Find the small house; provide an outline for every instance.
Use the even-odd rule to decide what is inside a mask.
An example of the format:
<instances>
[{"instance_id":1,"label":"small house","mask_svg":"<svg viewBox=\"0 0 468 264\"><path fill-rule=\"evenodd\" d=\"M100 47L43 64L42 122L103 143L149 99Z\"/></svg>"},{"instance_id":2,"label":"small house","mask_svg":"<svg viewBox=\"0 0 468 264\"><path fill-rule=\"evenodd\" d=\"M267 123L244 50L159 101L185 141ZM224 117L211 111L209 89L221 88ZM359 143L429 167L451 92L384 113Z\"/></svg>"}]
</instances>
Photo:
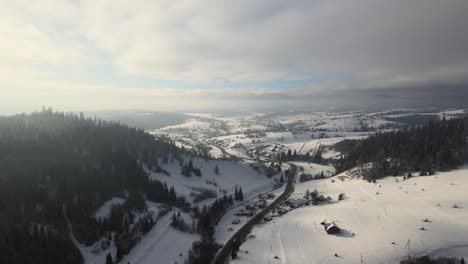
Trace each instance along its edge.
<instances>
[{"instance_id":1,"label":"small house","mask_svg":"<svg viewBox=\"0 0 468 264\"><path fill-rule=\"evenodd\" d=\"M340 233L341 229L333 222L329 222L323 221L321 224L323 225L325 230L327 233L328 234L333 234Z\"/></svg>"},{"instance_id":2,"label":"small house","mask_svg":"<svg viewBox=\"0 0 468 264\"><path fill-rule=\"evenodd\" d=\"M255 203L256 207L261 208L265 208L267 203L266 204L266 200L262 199L259 201Z\"/></svg>"},{"instance_id":3,"label":"small house","mask_svg":"<svg viewBox=\"0 0 468 264\"><path fill-rule=\"evenodd\" d=\"M244 210L242 213L243 216L253 216L254 214L253 210Z\"/></svg>"},{"instance_id":4,"label":"small house","mask_svg":"<svg viewBox=\"0 0 468 264\"><path fill-rule=\"evenodd\" d=\"M289 210L285 208L281 207L279 208L278 209L278 214L281 215L286 214Z\"/></svg>"},{"instance_id":5,"label":"small house","mask_svg":"<svg viewBox=\"0 0 468 264\"><path fill-rule=\"evenodd\" d=\"M239 216L243 215L243 211L244 213L243 209L238 210L237 213L236 211L234 215Z\"/></svg>"},{"instance_id":6,"label":"small house","mask_svg":"<svg viewBox=\"0 0 468 264\"><path fill-rule=\"evenodd\" d=\"M253 204L247 203L245 206L246 209L249 210L253 210L255 208L255 204Z\"/></svg>"}]
</instances>

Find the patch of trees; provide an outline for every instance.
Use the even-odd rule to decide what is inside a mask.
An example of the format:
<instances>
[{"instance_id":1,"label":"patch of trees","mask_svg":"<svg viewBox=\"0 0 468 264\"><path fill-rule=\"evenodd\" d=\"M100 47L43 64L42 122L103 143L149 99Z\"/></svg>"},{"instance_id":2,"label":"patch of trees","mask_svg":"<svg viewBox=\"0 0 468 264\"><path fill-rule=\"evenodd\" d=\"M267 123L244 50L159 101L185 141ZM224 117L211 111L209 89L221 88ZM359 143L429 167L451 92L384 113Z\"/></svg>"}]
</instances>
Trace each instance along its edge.
<instances>
[{"instance_id":1,"label":"patch of trees","mask_svg":"<svg viewBox=\"0 0 468 264\"><path fill-rule=\"evenodd\" d=\"M75 264L82 263L83 259L82 255L69 238L68 229L61 216L56 216L58 222L50 225L40 224L32 224L25 222L21 215L18 214L9 219L2 217L1 221L2 231L0 238L0 263L36 263L40 264L55 263L68 263Z\"/></svg>"},{"instance_id":2,"label":"patch of trees","mask_svg":"<svg viewBox=\"0 0 468 264\"><path fill-rule=\"evenodd\" d=\"M202 176L201 170L193 165L193 162L191 158L187 163L182 165L182 170L181 174L187 177L191 177L192 175L192 173L197 176L200 177Z\"/></svg>"},{"instance_id":3,"label":"patch of trees","mask_svg":"<svg viewBox=\"0 0 468 264\"><path fill-rule=\"evenodd\" d=\"M308 152L305 154L298 154L296 150L292 151L290 149L286 152L282 152L278 154L277 158L279 162L300 161L316 163L322 163L325 161L322 157L322 153L323 149L320 147L312 154Z\"/></svg>"},{"instance_id":4,"label":"patch of trees","mask_svg":"<svg viewBox=\"0 0 468 264\"><path fill-rule=\"evenodd\" d=\"M111 253L108 253L106 256L106 260L105 264L112 264L114 263L113 260Z\"/></svg>"},{"instance_id":5,"label":"patch of trees","mask_svg":"<svg viewBox=\"0 0 468 264\"><path fill-rule=\"evenodd\" d=\"M393 175L393 176L406 174L410 172L419 172L420 175L432 174L435 170L449 170L461 165L466 161L467 155L467 130L468 118L458 118L460 119L444 120L436 122L429 121L427 125L391 132L374 134L363 140L346 140L337 144L336 149L347 149L346 155L341 157L336 163L337 173L359 166L369 163L372 163L364 176L367 180L374 180L386 176Z\"/></svg>"},{"instance_id":6,"label":"patch of trees","mask_svg":"<svg viewBox=\"0 0 468 264\"><path fill-rule=\"evenodd\" d=\"M376 127L372 126L370 126L365 122L362 120L360 120L360 122L359 126L354 127L351 131L354 132L366 132L375 131L376 129Z\"/></svg>"},{"instance_id":7,"label":"patch of trees","mask_svg":"<svg viewBox=\"0 0 468 264\"><path fill-rule=\"evenodd\" d=\"M155 225L155 221L153 220L153 216L150 214L146 214L137 221L131 228L126 224L125 226L126 230L122 233L118 233L114 236L115 244L117 249L115 258L117 263L122 259L124 255L128 254L133 247L140 241L142 236L146 234Z\"/></svg>"},{"instance_id":8,"label":"patch of trees","mask_svg":"<svg viewBox=\"0 0 468 264\"><path fill-rule=\"evenodd\" d=\"M341 201L345 199L346 197L345 193L340 193L338 196L338 201Z\"/></svg>"},{"instance_id":9,"label":"patch of trees","mask_svg":"<svg viewBox=\"0 0 468 264\"><path fill-rule=\"evenodd\" d=\"M235 192L234 199L237 201L243 201L244 199L243 192L241 187L237 188L237 185L235 188Z\"/></svg>"},{"instance_id":10,"label":"patch of trees","mask_svg":"<svg viewBox=\"0 0 468 264\"><path fill-rule=\"evenodd\" d=\"M200 142L195 144L194 149L192 149L192 155L198 156L207 160L209 159L213 159L213 158L210 154L211 147L206 145L206 144Z\"/></svg>"},{"instance_id":11,"label":"patch of trees","mask_svg":"<svg viewBox=\"0 0 468 264\"><path fill-rule=\"evenodd\" d=\"M271 178L274 175L279 172L281 172L281 165L280 163L270 162L270 164L269 166L259 161L255 163L250 165L252 168L258 172L258 174L264 173L267 177Z\"/></svg>"},{"instance_id":12,"label":"patch of trees","mask_svg":"<svg viewBox=\"0 0 468 264\"><path fill-rule=\"evenodd\" d=\"M147 199L154 202L162 203L166 204L187 210L190 205L183 196L177 196L174 187L168 188L166 182L163 183L153 179L148 180L143 189Z\"/></svg>"},{"instance_id":13,"label":"patch of trees","mask_svg":"<svg viewBox=\"0 0 468 264\"><path fill-rule=\"evenodd\" d=\"M177 214L174 212L171 218L171 222L170 225L174 228L183 232L194 232L189 224L185 222L179 211Z\"/></svg>"},{"instance_id":14,"label":"patch of trees","mask_svg":"<svg viewBox=\"0 0 468 264\"><path fill-rule=\"evenodd\" d=\"M321 203L327 202L331 202L332 200L333 199L329 196L325 197L322 193L321 195L317 189L311 192L307 189L305 194L304 197L307 200L309 200L313 203L311 204L317 205Z\"/></svg>"},{"instance_id":15,"label":"patch of trees","mask_svg":"<svg viewBox=\"0 0 468 264\"><path fill-rule=\"evenodd\" d=\"M385 120L395 122L401 123L410 126L419 126L428 124L430 122L435 122L439 121L439 116L434 114L413 114L411 115L405 115L393 117L385 117Z\"/></svg>"},{"instance_id":16,"label":"patch of trees","mask_svg":"<svg viewBox=\"0 0 468 264\"><path fill-rule=\"evenodd\" d=\"M464 258L459 259L461 258L440 257L435 259L428 256L422 256L420 257L408 257L408 259L403 260L399 263L402 264L465 264L465 262Z\"/></svg>"},{"instance_id":17,"label":"patch of trees","mask_svg":"<svg viewBox=\"0 0 468 264\"><path fill-rule=\"evenodd\" d=\"M324 173L322 170L321 172L314 175L307 173L301 173L299 176L299 182L306 182L311 180L320 179L324 179L325 177Z\"/></svg>"},{"instance_id":18,"label":"patch of trees","mask_svg":"<svg viewBox=\"0 0 468 264\"><path fill-rule=\"evenodd\" d=\"M220 244L216 243L213 237L202 236L202 239L193 243L192 248L188 254L187 264L200 264L211 263L214 257L221 246Z\"/></svg>"},{"instance_id":19,"label":"patch of trees","mask_svg":"<svg viewBox=\"0 0 468 264\"><path fill-rule=\"evenodd\" d=\"M217 195L216 191L213 190L208 188L200 187L192 187L192 191L193 190L190 194L190 195L195 197L194 200L195 203L197 203L204 200L217 197Z\"/></svg>"},{"instance_id":20,"label":"patch of trees","mask_svg":"<svg viewBox=\"0 0 468 264\"><path fill-rule=\"evenodd\" d=\"M216 199L214 203L209 207L204 206L201 212L197 212L198 216L197 227L197 231L201 236L201 240L193 243L192 248L189 252L187 262L189 264L199 264L210 263L214 257L216 253L221 246L215 242L213 237L214 233L214 226L219 220L228 208L233 205L233 200L232 196L225 196L220 199Z\"/></svg>"},{"instance_id":21,"label":"patch of trees","mask_svg":"<svg viewBox=\"0 0 468 264\"><path fill-rule=\"evenodd\" d=\"M118 241L122 241L120 252L124 255L131 242L121 237L135 233L141 234L151 224L148 219L130 230L130 224L133 219L130 215L132 211L139 212L146 210L143 195L147 199L176 206L187 207L187 202L161 182L149 180L144 167L154 170L160 168L158 160L169 154L175 158L184 153L167 138L157 138L140 130L116 123L87 118L82 115L54 112L50 108L43 111L0 118L0 263L82 263L82 257L69 236L70 230L80 242L87 245L92 244L111 231L118 233ZM92 217L97 208L113 197L126 197L126 202L120 209L116 209L108 220L98 220Z\"/></svg>"}]
</instances>

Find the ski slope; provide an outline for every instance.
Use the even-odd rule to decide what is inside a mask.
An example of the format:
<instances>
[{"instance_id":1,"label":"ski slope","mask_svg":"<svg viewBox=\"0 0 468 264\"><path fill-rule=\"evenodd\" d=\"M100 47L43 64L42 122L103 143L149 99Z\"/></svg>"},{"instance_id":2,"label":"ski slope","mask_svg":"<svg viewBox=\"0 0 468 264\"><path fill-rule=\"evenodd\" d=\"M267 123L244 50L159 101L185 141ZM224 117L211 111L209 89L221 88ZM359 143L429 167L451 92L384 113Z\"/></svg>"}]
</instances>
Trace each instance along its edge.
<instances>
[{"instance_id":1,"label":"ski slope","mask_svg":"<svg viewBox=\"0 0 468 264\"><path fill-rule=\"evenodd\" d=\"M312 181L297 185L293 198L302 197L308 188L311 192L316 188L326 196L332 196L334 203L296 209L281 217L275 218L252 231L252 237L241 246L239 256L231 263L362 263L398 263L405 256L427 254L434 256L448 255L468 258L468 196L466 192L468 185L468 166L451 172L438 173L434 176L414 177L405 181L401 178L386 177L375 184L341 175L344 180L337 178ZM328 235L319 223L325 220L334 221L344 230L341 235ZM347 193L344 201L337 202L337 196L342 192ZM422 221L426 216L432 222L428 223ZM462 208L452 208L456 204ZM422 226L427 230L419 230Z\"/></svg>"}]
</instances>

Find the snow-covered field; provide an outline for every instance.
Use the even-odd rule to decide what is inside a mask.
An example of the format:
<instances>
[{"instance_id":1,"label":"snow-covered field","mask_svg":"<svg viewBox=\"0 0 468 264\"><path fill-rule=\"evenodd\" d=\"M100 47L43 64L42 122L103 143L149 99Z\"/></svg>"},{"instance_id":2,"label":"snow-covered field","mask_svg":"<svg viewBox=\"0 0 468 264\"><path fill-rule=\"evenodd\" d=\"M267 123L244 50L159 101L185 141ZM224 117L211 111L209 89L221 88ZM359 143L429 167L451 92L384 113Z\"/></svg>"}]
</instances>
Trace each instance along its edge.
<instances>
[{"instance_id":1,"label":"snow-covered field","mask_svg":"<svg viewBox=\"0 0 468 264\"><path fill-rule=\"evenodd\" d=\"M162 166L171 174L167 175L158 173L152 173L150 177L167 183L169 187L174 186L176 193L184 196L191 202L193 197L189 196L193 191L193 187L200 187L209 189L217 192L218 197L223 197L225 190L227 195L233 194L236 186L243 189L244 197L247 198L263 192L271 190L275 186L275 181L279 176L279 174L274 175L273 177L269 178L263 174L260 174L244 162L239 162L208 160L204 160L196 157L193 161L194 167L201 169L202 177L194 176L188 177L181 175L181 167L177 161ZM214 169L217 164L220 174L216 174Z\"/></svg>"},{"instance_id":2,"label":"snow-covered field","mask_svg":"<svg viewBox=\"0 0 468 264\"><path fill-rule=\"evenodd\" d=\"M187 252L191 249L193 241L194 242L200 239L197 234L193 234L182 232L171 227L170 224L172 213L172 211L158 221L156 225L147 233L133 250L127 255L124 258L120 263L144 264L161 263L184 263L184 261L187 257Z\"/></svg>"},{"instance_id":3,"label":"snow-covered field","mask_svg":"<svg viewBox=\"0 0 468 264\"><path fill-rule=\"evenodd\" d=\"M468 185L468 166L451 172L438 173L434 176L416 177L403 181L402 177L395 178L389 177L380 180L375 184L359 179L346 178L342 181L337 177L321 180L310 181L296 186L293 198L303 197L308 188L311 192L315 189L327 196L331 196L335 203L299 208L260 226L252 230L252 238L247 240L241 247L239 257L231 263L397 263L403 258L409 255L428 254L434 256L450 255L468 258L468 196L466 192ZM323 220L334 221L344 230L341 235L328 235L320 224ZM337 196L343 192L347 195L345 200L337 202ZM431 222L422 222L426 217ZM453 208L454 204L461 208Z\"/></svg>"}]
</instances>

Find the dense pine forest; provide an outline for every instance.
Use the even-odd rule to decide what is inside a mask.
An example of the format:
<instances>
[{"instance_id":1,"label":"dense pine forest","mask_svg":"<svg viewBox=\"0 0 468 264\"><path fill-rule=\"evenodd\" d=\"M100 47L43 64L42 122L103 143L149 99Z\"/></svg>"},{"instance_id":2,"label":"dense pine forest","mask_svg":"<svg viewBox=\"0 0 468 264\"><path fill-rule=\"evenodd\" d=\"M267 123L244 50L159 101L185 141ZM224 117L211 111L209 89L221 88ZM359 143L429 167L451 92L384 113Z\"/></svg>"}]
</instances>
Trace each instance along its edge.
<instances>
[{"instance_id":1,"label":"dense pine forest","mask_svg":"<svg viewBox=\"0 0 468 264\"><path fill-rule=\"evenodd\" d=\"M108 244L112 239L117 247L117 261L134 246L140 235L148 231L154 223L150 218L139 218L135 224L133 212L145 211L145 199L182 208L189 206L182 197L178 197L173 188L169 189L164 183L148 180L146 170L161 170L157 159L179 158L182 153L169 139L155 138L141 130L116 123L87 118L82 115L54 112L50 109L45 109L39 112L0 118L0 263L81 263L83 258L73 242L72 236L85 245L90 245L103 237L108 237ZM113 197L126 197L125 204L113 207L110 218L103 221L95 219L92 215L99 206Z\"/></svg>"},{"instance_id":2,"label":"dense pine forest","mask_svg":"<svg viewBox=\"0 0 468 264\"><path fill-rule=\"evenodd\" d=\"M346 140L339 143L335 146L336 149L345 153L336 164L337 172L341 172L368 163L372 163L372 165L367 171L364 177L370 180L381 178L385 176L395 176L399 175L412 176L412 173L416 172L420 175L426 175L433 174L434 171L444 171L453 169L467 161L467 155L468 117L455 119L435 121L430 120L424 125L396 131L383 133L379 132L363 140Z\"/></svg>"}]
</instances>

